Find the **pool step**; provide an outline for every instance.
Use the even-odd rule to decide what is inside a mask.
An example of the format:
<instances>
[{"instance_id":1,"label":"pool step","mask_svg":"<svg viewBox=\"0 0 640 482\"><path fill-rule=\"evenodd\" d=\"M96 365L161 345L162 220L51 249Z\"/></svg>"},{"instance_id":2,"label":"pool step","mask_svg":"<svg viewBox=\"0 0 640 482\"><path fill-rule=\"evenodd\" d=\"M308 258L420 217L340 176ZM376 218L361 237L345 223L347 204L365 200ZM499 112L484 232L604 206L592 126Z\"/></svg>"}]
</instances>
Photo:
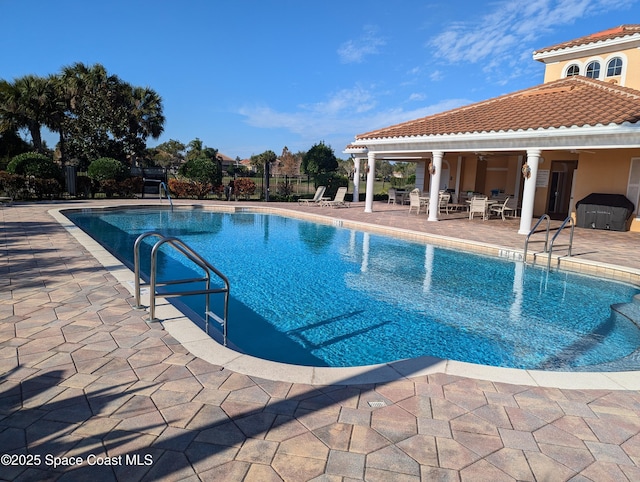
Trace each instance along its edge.
<instances>
[{"instance_id":1,"label":"pool step","mask_svg":"<svg viewBox=\"0 0 640 482\"><path fill-rule=\"evenodd\" d=\"M213 319L221 325L225 324L224 323L224 320L220 317L214 313L210 311L205 312L205 314L209 317Z\"/></svg>"},{"instance_id":2,"label":"pool step","mask_svg":"<svg viewBox=\"0 0 640 482\"><path fill-rule=\"evenodd\" d=\"M640 295L635 295L632 301L628 303L623 303L615 304L611 305L611 309L616 313L620 314L631 320L635 324L640 328Z\"/></svg>"}]
</instances>

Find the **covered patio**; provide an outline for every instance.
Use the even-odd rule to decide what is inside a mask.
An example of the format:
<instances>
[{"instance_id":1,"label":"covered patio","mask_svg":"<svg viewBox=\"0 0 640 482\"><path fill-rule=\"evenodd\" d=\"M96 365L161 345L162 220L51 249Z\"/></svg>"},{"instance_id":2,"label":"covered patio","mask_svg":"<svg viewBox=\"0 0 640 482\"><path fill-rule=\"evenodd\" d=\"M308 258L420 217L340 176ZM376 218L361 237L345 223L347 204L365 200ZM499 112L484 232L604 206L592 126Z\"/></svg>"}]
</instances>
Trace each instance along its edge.
<instances>
[{"instance_id":1,"label":"covered patio","mask_svg":"<svg viewBox=\"0 0 640 482\"><path fill-rule=\"evenodd\" d=\"M487 192L496 189L513 196L522 208L518 234L529 234L533 218L554 210L557 218L571 216L575 210L575 202L592 192L613 192L637 198L636 179L630 177L631 166L640 156L640 97L635 90L576 76L544 84L528 89L442 113L358 135L344 152L351 155L354 162L355 178L359 178L364 160L367 179L365 213L373 212L373 188L376 160L382 159L417 163L416 187L430 193L429 206L438 206L438 192L445 188L459 196L467 191ZM439 221L438 209L429 209L429 221ZM592 109L580 109L579 106L599 106Z\"/></svg>"}]
</instances>

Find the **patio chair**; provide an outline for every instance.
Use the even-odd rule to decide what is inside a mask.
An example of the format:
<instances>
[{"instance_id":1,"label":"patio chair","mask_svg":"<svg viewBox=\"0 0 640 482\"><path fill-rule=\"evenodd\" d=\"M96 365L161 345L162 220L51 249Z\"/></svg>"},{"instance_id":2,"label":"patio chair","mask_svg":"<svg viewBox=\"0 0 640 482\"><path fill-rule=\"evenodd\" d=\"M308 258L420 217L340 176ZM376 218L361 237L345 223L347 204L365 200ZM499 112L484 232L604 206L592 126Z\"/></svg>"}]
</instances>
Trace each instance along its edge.
<instances>
[{"instance_id":1,"label":"patio chair","mask_svg":"<svg viewBox=\"0 0 640 482\"><path fill-rule=\"evenodd\" d=\"M492 213L494 213L501 216L503 221L506 220L505 217L505 212L511 212L515 211L515 209L507 205L509 200L509 197L507 196L503 203L497 205L491 206L490 211Z\"/></svg>"},{"instance_id":2,"label":"patio chair","mask_svg":"<svg viewBox=\"0 0 640 482\"><path fill-rule=\"evenodd\" d=\"M322 196L323 196L326 189L326 186L318 186L313 198L311 199L300 199L298 200L298 204L303 205L303 204L310 205L319 205L319 203L323 200Z\"/></svg>"},{"instance_id":3,"label":"patio chair","mask_svg":"<svg viewBox=\"0 0 640 482\"><path fill-rule=\"evenodd\" d=\"M337 191L335 196L333 200L325 200L321 201L321 206L326 206L334 208L335 207L349 207L349 203L344 200L345 196L347 192L347 187L340 187Z\"/></svg>"},{"instance_id":4,"label":"patio chair","mask_svg":"<svg viewBox=\"0 0 640 482\"><path fill-rule=\"evenodd\" d=\"M416 215L420 213L420 209L423 205L428 212L428 200L425 198L421 198L419 189L416 188L409 193L409 214L415 207L416 211Z\"/></svg>"},{"instance_id":5,"label":"patio chair","mask_svg":"<svg viewBox=\"0 0 640 482\"><path fill-rule=\"evenodd\" d=\"M511 216L514 217L518 217L518 213L521 208L518 204L518 200L514 197L510 197L507 202L507 206L512 212Z\"/></svg>"},{"instance_id":6,"label":"patio chair","mask_svg":"<svg viewBox=\"0 0 640 482\"><path fill-rule=\"evenodd\" d=\"M474 214L481 214L484 221L487 219L487 197L473 197L470 202L469 213L469 220L473 219Z\"/></svg>"},{"instance_id":7,"label":"patio chair","mask_svg":"<svg viewBox=\"0 0 640 482\"><path fill-rule=\"evenodd\" d=\"M443 213L443 209L446 214L449 214L449 204L451 197L452 196L448 193L444 192L439 194L439 213Z\"/></svg>"},{"instance_id":8,"label":"patio chair","mask_svg":"<svg viewBox=\"0 0 640 482\"><path fill-rule=\"evenodd\" d=\"M388 204L390 203L395 204L396 202L396 192L395 188L390 188L388 191Z\"/></svg>"}]
</instances>

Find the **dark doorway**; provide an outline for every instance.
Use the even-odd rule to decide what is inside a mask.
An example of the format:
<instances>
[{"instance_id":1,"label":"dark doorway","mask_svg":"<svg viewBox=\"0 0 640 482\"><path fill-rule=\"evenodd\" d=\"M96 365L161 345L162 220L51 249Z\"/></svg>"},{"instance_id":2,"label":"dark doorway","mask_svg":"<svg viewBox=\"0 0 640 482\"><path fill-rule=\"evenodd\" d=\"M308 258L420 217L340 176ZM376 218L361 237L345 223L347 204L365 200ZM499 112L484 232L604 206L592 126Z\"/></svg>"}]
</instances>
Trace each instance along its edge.
<instances>
[{"instance_id":1,"label":"dark doorway","mask_svg":"<svg viewBox=\"0 0 640 482\"><path fill-rule=\"evenodd\" d=\"M552 161L551 166L550 181L548 194L547 213L551 219L565 219L568 215L571 198L571 191L574 171L577 167L577 161Z\"/></svg>"}]
</instances>

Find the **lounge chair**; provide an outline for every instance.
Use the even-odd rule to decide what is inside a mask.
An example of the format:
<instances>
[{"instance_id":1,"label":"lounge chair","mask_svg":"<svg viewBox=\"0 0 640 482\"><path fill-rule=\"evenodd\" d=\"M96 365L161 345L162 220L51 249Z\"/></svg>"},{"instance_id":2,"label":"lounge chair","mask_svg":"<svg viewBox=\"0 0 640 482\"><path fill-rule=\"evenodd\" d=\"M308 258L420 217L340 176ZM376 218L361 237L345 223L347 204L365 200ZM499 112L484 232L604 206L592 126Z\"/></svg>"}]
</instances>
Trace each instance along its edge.
<instances>
[{"instance_id":1,"label":"lounge chair","mask_svg":"<svg viewBox=\"0 0 640 482\"><path fill-rule=\"evenodd\" d=\"M497 215L501 215L503 222L505 219L505 212L511 212L515 211L515 209L511 207L510 208L507 204L510 198L506 196L506 198L502 204L495 205L490 207L490 211L491 213L495 213Z\"/></svg>"},{"instance_id":2,"label":"lounge chair","mask_svg":"<svg viewBox=\"0 0 640 482\"><path fill-rule=\"evenodd\" d=\"M298 200L298 204L302 205L306 204L307 205L319 205L319 204L323 199L322 195L323 196L326 189L326 186L318 186L318 187L313 198L311 199L300 199Z\"/></svg>"},{"instance_id":3,"label":"lounge chair","mask_svg":"<svg viewBox=\"0 0 640 482\"><path fill-rule=\"evenodd\" d=\"M425 210L428 210L428 199L424 198L421 198L419 189L416 188L409 193L409 213L411 213L412 209L416 208L416 214L420 214L420 209L423 205L425 208Z\"/></svg>"},{"instance_id":4,"label":"lounge chair","mask_svg":"<svg viewBox=\"0 0 640 482\"><path fill-rule=\"evenodd\" d=\"M470 202L469 215L469 220L473 219L474 214L481 214L484 221L487 219L487 197L473 197Z\"/></svg>"},{"instance_id":5,"label":"lounge chair","mask_svg":"<svg viewBox=\"0 0 640 482\"><path fill-rule=\"evenodd\" d=\"M347 187L340 187L337 191L335 196L333 200L325 200L321 201L321 206L336 207L349 207L349 203L344 200L345 196L347 192Z\"/></svg>"},{"instance_id":6,"label":"lounge chair","mask_svg":"<svg viewBox=\"0 0 640 482\"><path fill-rule=\"evenodd\" d=\"M388 204L390 203L395 204L396 202L396 192L395 188L390 188L388 191Z\"/></svg>"}]
</instances>

